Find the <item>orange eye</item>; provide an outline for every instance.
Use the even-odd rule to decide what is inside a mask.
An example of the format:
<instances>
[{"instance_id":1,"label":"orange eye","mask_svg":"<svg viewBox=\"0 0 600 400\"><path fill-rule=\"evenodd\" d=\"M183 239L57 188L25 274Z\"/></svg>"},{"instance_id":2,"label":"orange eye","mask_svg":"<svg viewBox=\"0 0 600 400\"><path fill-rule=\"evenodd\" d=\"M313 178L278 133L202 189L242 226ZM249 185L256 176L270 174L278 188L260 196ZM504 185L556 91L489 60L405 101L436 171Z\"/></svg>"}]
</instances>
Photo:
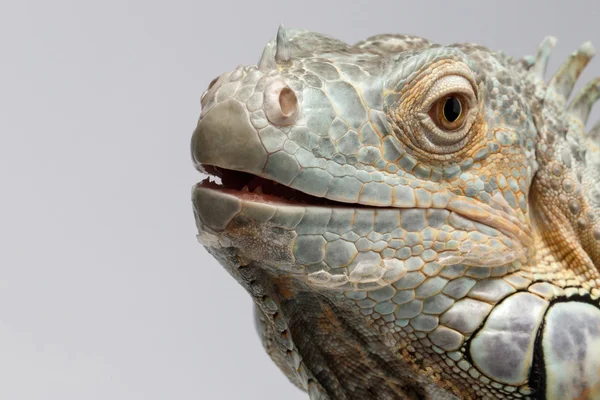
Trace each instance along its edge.
<instances>
[{"instance_id":1,"label":"orange eye","mask_svg":"<svg viewBox=\"0 0 600 400\"><path fill-rule=\"evenodd\" d=\"M431 108L430 115L433 120L439 128L448 131L454 131L459 129L464 125L468 111L468 103L462 94L451 94L436 101Z\"/></svg>"}]
</instances>

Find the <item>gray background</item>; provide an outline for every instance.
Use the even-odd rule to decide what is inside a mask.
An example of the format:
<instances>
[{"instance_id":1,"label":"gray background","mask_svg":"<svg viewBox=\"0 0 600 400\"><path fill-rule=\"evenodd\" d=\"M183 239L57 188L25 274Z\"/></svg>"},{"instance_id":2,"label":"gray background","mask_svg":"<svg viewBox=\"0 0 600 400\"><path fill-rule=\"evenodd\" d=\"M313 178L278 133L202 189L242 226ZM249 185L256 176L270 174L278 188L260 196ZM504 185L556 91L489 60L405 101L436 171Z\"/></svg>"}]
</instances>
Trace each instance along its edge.
<instances>
[{"instance_id":1,"label":"gray background","mask_svg":"<svg viewBox=\"0 0 600 400\"><path fill-rule=\"evenodd\" d=\"M553 71L584 39L600 43L599 4L594 1L513 1L491 2L429 1L424 5L399 1L242 1L123 1L0 1L0 399L306 399L279 372L264 353L253 328L250 298L207 254L196 241L189 191L198 178L189 159L189 139L199 113L199 95L214 77L241 64L254 64L279 23L324 32L352 43L376 33L392 32L417 34L442 43L473 41L519 56L534 52L543 36L554 33L560 40L549 70ZM600 72L598 60L585 71L583 82Z\"/></svg>"}]
</instances>

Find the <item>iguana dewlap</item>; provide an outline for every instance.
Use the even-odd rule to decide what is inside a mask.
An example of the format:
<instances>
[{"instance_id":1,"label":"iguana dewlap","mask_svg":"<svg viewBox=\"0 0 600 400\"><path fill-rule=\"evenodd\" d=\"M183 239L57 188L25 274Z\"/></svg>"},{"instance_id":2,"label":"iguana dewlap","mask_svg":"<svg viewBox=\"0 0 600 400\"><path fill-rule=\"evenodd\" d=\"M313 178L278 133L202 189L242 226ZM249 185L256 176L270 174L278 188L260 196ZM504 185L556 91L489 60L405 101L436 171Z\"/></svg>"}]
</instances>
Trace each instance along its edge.
<instances>
[{"instance_id":1,"label":"iguana dewlap","mask_svg":"<svg viewBox=\"0 0 600 400\"><path fill-rule=\"evenodd\" d=\"M438 45L421 38L402 35L378 35L352 46L321 34L280 28L276 39L268 43L258 65L240 66L214 80L202 97L202 113L192 139L192 154L196 169L220 179L209 178L195 186L192 194L200 242L255 299L258 331L270 356L293 383L307 391L311 399L517 399L600 399L600 158L599 147L600 125L586 133L585 126L592 105L600 96L600 79L595 80L569 101L575 82L595 50L586 42L570 57L548 83L543 79L554 38L544 40L536 57L519 60L475 44Z\"/></svg>"}]
</instances>

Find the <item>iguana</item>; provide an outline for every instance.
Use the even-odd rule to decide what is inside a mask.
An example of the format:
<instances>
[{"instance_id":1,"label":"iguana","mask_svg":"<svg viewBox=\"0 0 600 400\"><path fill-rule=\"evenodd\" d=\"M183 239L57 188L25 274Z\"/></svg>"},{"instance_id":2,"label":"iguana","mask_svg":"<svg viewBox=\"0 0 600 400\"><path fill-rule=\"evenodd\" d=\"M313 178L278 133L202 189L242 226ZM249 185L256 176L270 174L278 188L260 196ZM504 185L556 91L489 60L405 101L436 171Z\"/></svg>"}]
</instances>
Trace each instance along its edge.
<instances>
[{"instance_id":1,"label":"iguana","mask_svg":"<svg viewBox=\"0 0 600 400\"><path fill-rule=\"evenodd\" d=\"M268 43L257 65L241 66L213 80L201 97L202 111L190 145L195 168L209 176L194 187L192 195L199 241L253 297L258 330L267 353L294 384L307 391L311 399L600 399L600 156L599 149L600 123L586 134L585 125L593 103L600 97L600 79L595 79L569 102L575 82L595 51L588 41L575 51L548 82L543 79L555 38L545 38L536 56L517 59L475 44L438 45L420 37L404 35L378 35L352 45L318 33L280 28L275 39Z\"/></svg>"}]
</instances>

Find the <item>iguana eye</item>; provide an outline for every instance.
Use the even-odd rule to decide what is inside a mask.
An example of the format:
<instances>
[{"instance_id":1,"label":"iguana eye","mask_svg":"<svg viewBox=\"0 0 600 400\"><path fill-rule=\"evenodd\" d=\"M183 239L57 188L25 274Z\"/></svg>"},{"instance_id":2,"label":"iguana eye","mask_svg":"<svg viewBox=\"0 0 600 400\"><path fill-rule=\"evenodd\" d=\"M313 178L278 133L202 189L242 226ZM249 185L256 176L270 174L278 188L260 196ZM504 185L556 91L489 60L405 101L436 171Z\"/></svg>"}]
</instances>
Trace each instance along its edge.
<instances>
[{"instance_id":1,"label":"iguana eye","mask_svg":"<svg viewBox=\"0 0 600 400\"><path fill-rule=\"evenodd\" d=\"M468 104L465 98L460 94L454 93L436 101L429 112L431 117L439 128L448 131L454 131L462 127L465 123L468 110Z\"/></svg>"},{"instance_id":2,"label":"iguana eye","mask_svg":"<svg viewBox=\"0 0 600 400\"><path fill-rule=\"evenodd\" d=\"M472 79L462 75L452 74L440 77L433 83L423 98L421 120L423 127L419 141L428 151L441 154L447 154L459 150L465 144L477 113L478 107L477 97Z\"/></svg>"}]
</instances>

